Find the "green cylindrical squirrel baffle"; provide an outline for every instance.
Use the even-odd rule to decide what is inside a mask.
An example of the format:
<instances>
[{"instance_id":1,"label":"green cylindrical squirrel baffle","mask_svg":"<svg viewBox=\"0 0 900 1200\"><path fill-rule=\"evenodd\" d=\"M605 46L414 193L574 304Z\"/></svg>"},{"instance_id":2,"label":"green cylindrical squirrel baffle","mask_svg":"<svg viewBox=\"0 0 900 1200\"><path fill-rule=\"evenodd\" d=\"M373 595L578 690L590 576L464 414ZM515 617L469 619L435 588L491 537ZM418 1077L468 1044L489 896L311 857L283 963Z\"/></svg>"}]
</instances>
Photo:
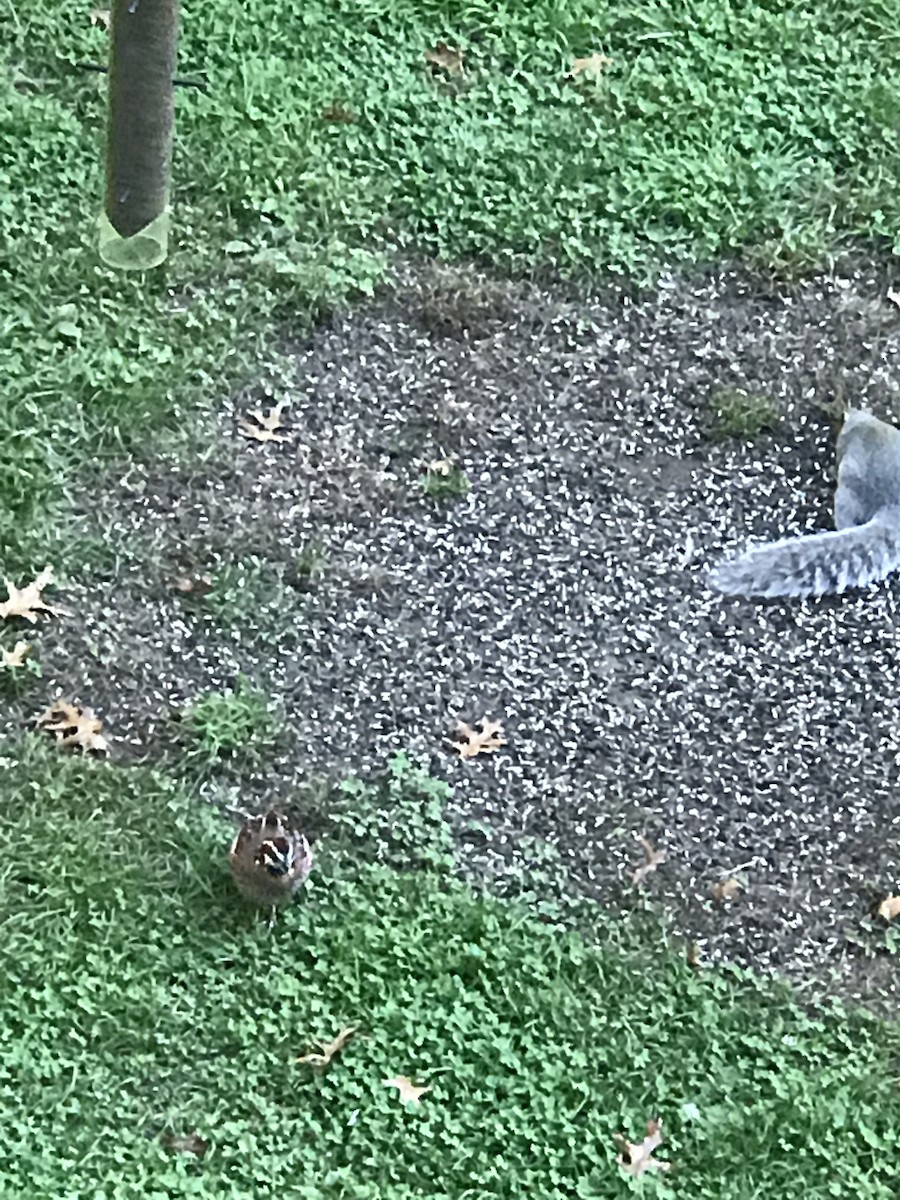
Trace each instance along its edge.
<instances>
[{"instance_id":1,"label":"green cylindrical squirrel baffle","mask_svg":"<svg viewBox=\"0 0 900 1200\"><path fill-rule=\"evenodd\" d=\"M150 269L166 259L168 239L168 204L174 125L174 78L176 65L179 0L115 0L111 10L105 212L99 219L99 252L104 262L121 269Z\"/></svg>"}]
</instances>

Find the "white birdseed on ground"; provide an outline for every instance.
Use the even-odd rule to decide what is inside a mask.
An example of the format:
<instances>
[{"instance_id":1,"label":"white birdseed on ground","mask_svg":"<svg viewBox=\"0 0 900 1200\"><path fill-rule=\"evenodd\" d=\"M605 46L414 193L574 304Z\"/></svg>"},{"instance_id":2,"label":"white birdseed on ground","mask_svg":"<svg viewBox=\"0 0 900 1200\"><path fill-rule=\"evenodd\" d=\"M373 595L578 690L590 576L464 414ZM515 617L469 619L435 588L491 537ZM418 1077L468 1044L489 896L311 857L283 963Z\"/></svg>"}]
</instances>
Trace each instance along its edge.
<instances>
[{"instance_id":1,"label":"white birdseed on ground","mask_svg":"<svg viewBox=\"0 0 900 1200\"><path fill-rule=\"evenodd\" d=\"M692 281L669 277L652 296L583 300L559 291L492 283L471 272L408 270L395 298L331 323L288 351L269 380L223 406L219 443L203 467L137 466L102 501L121 566L72 583L64 599L82 618L46 626L40 637L44 679L21 703L22 716L60 689L99 710L123 760L167 747L166 710L245 674L283 706L291 729L276 757L243 780L244 799L276 796L314 770L363 773L382 766L393 747L421 757L454 787L453 817L469 870L502 892L519 891L549 861L567 882L613 906L635 907L629 874L640 861L639 833L669 854L643 887L669 913L673 931L700 943L705 958L821 978L835 971L845 994L897 995L893 960L855 945L878 946L878 933L860 933L874 902L900 885L898 582L839 599L761 604L721 599L704 587L705 568L750 536L769 537L829 527L834 438L821 405L840 398L900 416L900 313L874 268L766 292L735 272ZM708 397L719 385L770 397L783 418L777 431L751 442L710 440ZM217 615L167 589L161 576L252 558L243 592ZM459 716L471 722L486 714L504 721L509 746L491 757L458 763L441 741ZM449 455L472 483L465 500L435 506L420 491L424 463ZM264 447L236 432L247 410L288 397L289 441ZM305 586L293 566L313 538L328 557L322 581ZM714 903L711 887L736 875L743 890L727 907Z\"/></svg>"}]
</instances>

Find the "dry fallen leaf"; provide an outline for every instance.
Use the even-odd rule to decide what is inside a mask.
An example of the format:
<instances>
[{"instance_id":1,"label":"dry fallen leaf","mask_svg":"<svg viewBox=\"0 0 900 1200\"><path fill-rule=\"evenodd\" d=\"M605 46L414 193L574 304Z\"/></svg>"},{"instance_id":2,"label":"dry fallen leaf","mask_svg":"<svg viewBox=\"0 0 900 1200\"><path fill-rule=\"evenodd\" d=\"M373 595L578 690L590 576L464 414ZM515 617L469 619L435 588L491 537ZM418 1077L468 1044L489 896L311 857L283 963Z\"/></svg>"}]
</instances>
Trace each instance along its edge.
<instances>
[{"instance_id":1,"label":"dry fallen leaf","mask_svg":"<svg viewBox=\"0 0 900 1200\"><path fill-rule=\"evenodd\" d=\"M24 641L20 640L15 645L11 651L3 650L0 654L0 661L4 667L17 668L23 666L26 658L32 649L31 644Z\"/></svg>"},{"instance_id":2,"label":"dry fallen leaf","mask_svg":"<svg viewBox=\"0 0 900 1200\"><path fill-rule=\"evenodd\" d=\"M244 436L262 442L281 442L286 440L288 435L281 418L283 410L287 407L287 401L280 401L264 413L262 410L252 410L249 415L254 420L241 422L240 429Z\"/></svg>"},{"instance_id":3,"label":"dry fallen leaf","mask_svg":"<svg viewBox=\"0 0 900 1200\"><path fill-rule=\"evenodd\" d=\"M425 51L424 58L429 64L445 70L450 74L464 74L463 60L465 52L459 48L451 47L442 42L431 49Z\"/></svg>"},{"instance_id":4,"label":"dry fallen leaf","mask_svg":"<svg viewBox=\"0 0 900 1200\"><path fill-rule=\"evenodd\" d=\"M402 1103L410 1103L416 1106L420 1105L420 1097L425 1093L431 1090L429 1086L414 1085L408 1077L400 1076L383 1080L383 1085L387 1087L397 1087L398 1095Z\"/></svg>"},{"instance_id":5,"label":"dry fallen leaf","mask_svg":"<svg viewBox=\"0 0 900 1200\"><path fill-rule=\"evenodd\" d=\"M53 568L47 565L33 582L19 590L9 579L5 580L8 593L7 601L0 603L0 619L5 618L19 617L33 624L37 623L38 615L66 615L66 609L53 607L45 602L42 596L43 590L54 582Z\"/></svg>"},{"instance_id":6,"label":"dry fallen leaf","mask_svg":"<svg viewBox=\"0 0 900 1200\"><path fill-rule=\"evenodd\" d=\"M685 960L688 966L694 969L699 969L703 967L702 956L702 950L698 942L690 942L685 949Z\"/></svg>"},{"instance_id":7,"label":"dry fallen leaf","mask_svg":"<svg viewBox=\"0 0 900 1200\"><path fill-rule=\"evenodd\" d=\"M446 458L429 461L426 465L427 471L444 476L448 476L453 472L455 465L451 459Z\"/></svg>"},{"instance_id":8,"label":"dry fallen leaf","mask_svg":"<svg viewBox=\"0 0 900 1200\"><path fill-rule=\"evenodd\" d=\"M645 856L645 861L632 872L632 884L636 887L640 885L648 875L655 871L661 864L667 860L667 852L663 850L656 850L646 838L640 836L639 841Z\"/></svg>"},{"instance_id":9,"label":"dry fallen leaf","mask_svg":"<svg viewBox=\"0 0 900 1200\"><path fill-rule=\"evenodd\" d=\"M92 709L60 701L50 706L36 717L34 721L35 726L56 735L56 739L61 746L77 747L86 752L108 752L108 741L102 734L102 721L96 717Z\"/></svg>"},{"instance_id":10,"label":"dry fallen leaf","mask_svg":"<svg viewBox=\"0 0 900 1200\"><path fill-rule=\"evenodd\" d=\"M111 10L99 7L93 9L90 15L90 24L93 26L101 26L109 30L111 23Z\"/></svg>"},{"instance_id":11,"label":"dry fallen leaf","mask_svg":"<svg viewBox=\"0 0 900 1200\"><path fill-rule=\"evenodd\" d=\"M889 895L880 904L878 910L878 915L886 921L890 921L900 915L900 896Z\"/></svg>"},{"instance_id":12,"label":"dry fallen leaf","mask_svg":"<svg viewBox=\"0 0 900 1200\"><path fill-rule=\"evenodd\" d=\"M183 1135L169 1133L164 1135L161 1140L164 1147L173 1153L192 1154L199 1158L204 1156L210 1143L195 1132L191 1132Z\"/></svg>"},{"instance_id":13,"label":"dry fallen leaf","mask_svg":"<svg viewBox=\"0 0 900 1200\"><path fill-rule=\"evenodd\" d=\"M475 723L474 727L460 720L457 724L455 736L447 741L458 751L461 759L469 759L479 754L495 751L506 744L502 723L493 721L486 717Z\"/></svg>"},{"instance_id":14,"label":"dry fallen leaf","mask_svg":"<svg viewBox=\"0 0 900 1200\"><path fill-rule=\"evenodd\" d=\"M323 110L321 114L322 119L334 123L354 123L357 119L356 114L351 110L339 104L334 104Z\"/></svg>"},{"instance_id":15,"label":"dry fallen leaf","mask_svg":"<svg viewBox=\"0 0 900 1200\"><path fill-rule=\"evenodd\" d=\"M614 60L600 53L595 53L587 57L577 58L572 62L571 69L567 74L568 78L577 78L581 73L597 79Z\"/></svg>"},{"instance_id":16,"label":"dry fallen leaf","mask_svg":"<svg viewBox=\"0 0 900 1200\"><path fill-rule=\"evenodd\" d=\"M724 903L736 898L741 889L740 885L737 879L733 878L728 878L714 884L712 888L712 894L715 901L720 903Z\"/></svg>"},{"instance_id":17,"label":"dry fallen leaf","mask_svg":"<svg viewBox=\"0 0 900 1200\"><path fill-rule=\"evenodd\" d=\"M197 576L182 576L170 577L167 582L171 589L182 594L199 596L206 595L214 587L214 579L209 575L204 574Z\"/></svg>"},{"instance_id":18,"label":"dry fallen leaf","mask_svg":"<svg viewBox=\"0 0 900 1200\"><path fill-rule=\"evenodd\" d=\"M621 1134L613 1135L619 1151L617 1162L629 1175L638 1176L649 1170L668 1171L671 1167L671 1163L653 1158L653 1152L662 1143L661 1120L652 1120L647 1123L645 1137L641 1143L632 1144Z\"/></svg>"},{"instance_id":19,"label":"dry fallen leaf","mask_svg":"<svg viewBox=\"0 0 900 1200\"><path fill-rule=\"evenodd\" d=\"M296 1061L318 1068L325 1068L330 1064L335 1055L341 1051L357 1030L356 1026L343 1028L332 1041L317 1040L312 1044L319 1047L319 1051L311 1053L298 1057Z\"/></svg>"}]
</instances>

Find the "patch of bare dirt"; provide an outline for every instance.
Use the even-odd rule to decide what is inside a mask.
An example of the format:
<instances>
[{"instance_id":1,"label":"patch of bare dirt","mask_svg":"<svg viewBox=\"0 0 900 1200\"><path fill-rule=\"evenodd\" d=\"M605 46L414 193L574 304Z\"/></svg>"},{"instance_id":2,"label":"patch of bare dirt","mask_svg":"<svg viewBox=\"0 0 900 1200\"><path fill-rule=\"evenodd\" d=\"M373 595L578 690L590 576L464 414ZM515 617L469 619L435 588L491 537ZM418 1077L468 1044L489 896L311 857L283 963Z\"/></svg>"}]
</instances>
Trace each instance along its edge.
<instances>
[{"instance_id":1,"label":"patch of bare dirt","mask_svg":"<svg viewBox=\"0 0 900 1200\"><path fill-rule=\"evenodd\" d=\"M37 708L58 687L101 712L123 758L167 751L167 712L197 694L247 675L280 703L289 731L264 767L244 773L245 795L269 795L315 773L377 770L394 747L422 757L454 787L453 818L468 870L509 894L554 876L611 906L634 906L640 835L668 853L641 886L707 959L835 978L847 994L896 995L895 958L879 951L881 932L863 929L875 900L900 888L897 582L836 600L758 604L721 599L704 586L707 565L751 535L774 536L829 526L834 429L821 408L838 398L900 416L900 311L886 299L887 279L867 268L767 293L739 273L664 281L652 295L591 297L489 280L471 270L407 269L392 295L291 345L258 386L222 405L219 443L202 468L138 468L104 501L121 566L65 592L80 622L57 622L42 634L43 684L18 704ZM719 386L768 396L779 410L780 428L754 442L710 440L709 396ZM461 762L442 741L457 722L486 716L502 719L508 743L495 754ZM450 457L465 472L471 491L456 503L434 503L421 487L426 463ZM285 400L286 438L263 446L239 435L247 411ZM166 578L226 570L234 585L209 599L185 597ZM728 900L712 889L729 878L741 885Z\"/></svg>"}]
</instances>

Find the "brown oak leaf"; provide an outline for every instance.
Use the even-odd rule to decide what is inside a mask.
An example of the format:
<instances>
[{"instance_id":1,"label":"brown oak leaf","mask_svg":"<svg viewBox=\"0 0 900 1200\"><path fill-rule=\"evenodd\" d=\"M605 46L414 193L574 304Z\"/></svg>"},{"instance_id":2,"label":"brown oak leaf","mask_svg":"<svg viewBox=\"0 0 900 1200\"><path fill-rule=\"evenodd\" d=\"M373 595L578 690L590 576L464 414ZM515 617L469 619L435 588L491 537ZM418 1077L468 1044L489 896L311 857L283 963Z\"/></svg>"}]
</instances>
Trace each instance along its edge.
<instances>
[{"instance_id":1,"label":"brown oak leaf","mask_svg":"<svg viewBox=\"0 0 900 1200\"><path fill-rule=\"evenodd\" d=\"M249 415L252 420L241 422L240 430L245 437L261 442L282 442L288 439L288 434L282 420L282 413L288 405L288 401L280 401L265 412L261 410L252 410Z\"/></svg>"},{"instance_id":2,"label":"brown oak leaf","mask_svg":"<svg viewBox=\"0 0 900 1200\"><path fill-rule=\"evenodd\" d=\"M427 471L443 476L448 476L455 470L455 464L452 459L448 458L434 459L426 464Z\"/></svg>"},{"instance_id":3,"label":"brown oak leaf","mask_svg":"<svg viewBox=\"0 0 900 1200\"><path fill-rule=\"evenodd\" d=\"M494 752L506 744L502 723L485 717L471 726L462 720L458 721L454 737L448 740L451 746L456 749L462 759L466 760L483 753Z\"/></svg>"},{"instance_id":4,"label":"brown oak leaf","mask_svg":"<svg viewBox=\"0 0 900 1200\"><path fill-rule=\"evenodd\" d=\"M39 615L67 615L67 610L49 605L43 598L42 591L54 582L54 575L52 567L46 566L33 582L20 589L15 586L9 579L5 580L8 593L8 599L0 604L0 618L19 617L33 624L37 623Z\"/></svg>"},{"instance_id":5,"label":"brown oak leaf","mask_svg":"<svg viewBox=\"0 0 900 1200\"><path fill-rule=\"evenodd\" d=\"M16 642L12 650L4 650L0 651L0 662L3 666L11 668L17 668L23 666L25 661L32 649L32 644L21 640Z\"/></svg>"},{"instance_id":6,"label":"brown oak leaf","mask_svg":"<svg viewBox=\"0 0 900 1200\"><path fill-rule=\"evenodd\" d=\"M214 586L213 577L207 574L203 574L196 576L171 576L167 581L171 590L187 595L202 596L208 594Z\"/></svg>"},{"instance_id":7,"label":"brown oak leaf","mask_svg":"<svg viewBox=\"0 0 900 1200\"><path fill-rule=\"evenodd\" d=\"M742 887L736 878L728 878L714 884L711 890L714 900L718 903L725 903L736 898Z\"/></svg>"},{"instance_id":8,"label":"brown oak leaf","mask_svg":"<svg viewBox=\"0 0 900 1200\"><path fill-rule=\"evenodd\" d=\"M646 1126L646 1135L642 1142L635 1144L631 1143L621 1134L613 1134L619 1152L617 1163L631 1176L639 1176L650 1170L668 1171L672 1166L671 1162L655 1159L652 1152L659 1147L663 1139L661 1129L663 1124L658 1120L650 1120Z\"/></svg>"},{"instance_id":9,"label":"brown oak leaf","mask_svg":"<svg viewBox=\"0 0 900 1200\"><path fill-rule=\"evenodd\" d=\"M648 839L640 836L639 841L645 856L645 861L634 870L632 876L632 883L635 887L640 886L647 876L653 872L663 863L667 860L667 851L655 849Z\"/></svg>"},{"instance_id":10,"label":"brown oak leaf","mask_svg":"<svg viewBox=\"0 0 900 1200\"><path fill-rule=\"evenodd\" d=\"M344 1047L356 1032L358 1027L354 1026L342 1029L335 1038L330 1041L317 1039L312 1043L319 1048L317 1052L311 1052L297 1058L297 1062L310 1065L316 1068L323 1069L330 1065L332 1060Z\"/></svg>"},{"instance_id":11,"label":"brown oak leaf","mask_svg":"<svg viewBox=\"0 0 900 1200\"><path fill-rule=\"evenodd\" d=\"M36 717L34 721L35 726L55 735L60 745L67 747L76 747L85 752L108 752L108 740L102 735L102 721L96 717L92 709L74 705L64 701L59 701L50 706Z\"/></svg>"},{"instance_id":12,"label":"brown oak leaf","mask_svg":"<svg viewBox=\"0 0 900 1200\"><path fill-rule=\"evenodd\" d=\"M405 1104L411 1104L417 1107L420 1103L421 1096L431 1090L429 1086L415 1085L407 1076L396 1076L382 1081L385 1087L397 1087L399 1100Z\"/></svg>"},{"instance_id":13,"label":"brown oak leaf","mask_svg":"<svg viewBox=\"0 0 900 1200\"><path fill-rule=\"evenodd\" d=\"M597 79L612 63L612 59L600 53L595 53L589 56L574 59L566 77L574 79L583 74Z\"/></svg>"},{"instance_id":14,"label":"brown oak leaf","mask_svg":"<svg viewBox=\"0 0 900 1200\"><path fill-rule=\"evenodd\" d=\"M347 108L340 104L333 104L322 111L321 116L323 120L333 123L343 123L347 124L354 123L357 119L356 115L351 109Z\"/></svg>"},{"instance_id":15,"label":"brown oak leaf","mask_svg":"<svg viewBox=\"0 0 900 1200\"><path fill-rule=\"evenodd\" d=\"M463 74L465 69L463 63L464 51L459 48L451 47L441 41L433 48L425 51L425 61L431 65L446 71L450 74Z\"/></svg>"},{"instance_id":16,"label":"brown oak leaf","mask_svg":"<svg viewBox=\"0 0 900 1200\"><path fill-rule=\"evenodd\" d=\"M900 896L888 895L880 904L877 911L879 916L886 921L890 921L900 915Z\"/></svg>"},{"instance_id":17,"label":"brown oak leaf","mask_svg":"<svg viewBox=\"0 0 900 1200\"><path fill-rule=\"evenodd\" d=\"M171 1133L165 1134L161 1139L162 1145L172 1153L191 1154L201 1159L205 1154L209 1145L208 1141L193 1131L182 1135Z\"/></svg>"}]
</instances>

